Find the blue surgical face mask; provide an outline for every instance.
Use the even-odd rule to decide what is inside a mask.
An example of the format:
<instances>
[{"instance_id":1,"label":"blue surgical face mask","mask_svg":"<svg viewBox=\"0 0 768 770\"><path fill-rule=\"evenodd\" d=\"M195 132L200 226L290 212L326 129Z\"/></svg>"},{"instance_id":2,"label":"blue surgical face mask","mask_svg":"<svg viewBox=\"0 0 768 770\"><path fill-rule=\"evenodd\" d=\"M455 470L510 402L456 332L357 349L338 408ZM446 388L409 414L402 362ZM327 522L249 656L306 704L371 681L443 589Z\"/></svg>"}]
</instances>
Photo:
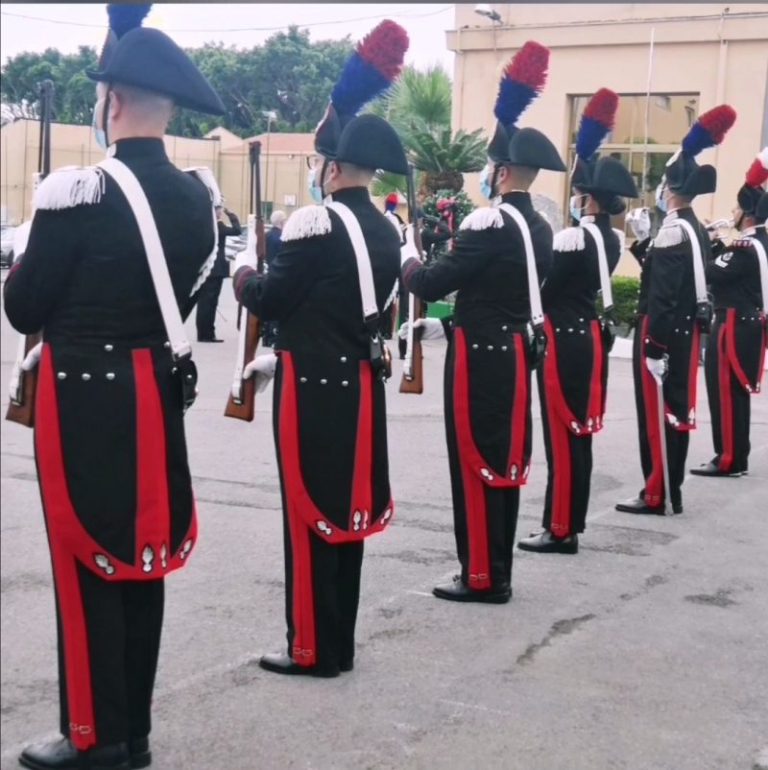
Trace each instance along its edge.
<instances>
[{"instance_id":1,"label":"blue surgical face mask","mask_svg":"<svg viewBox=\"0 0 768 770\"><path fill-rule=\"evenodd\" d=\"M492 172L487 164L481 172L480 181L480 191L482 196L489 200L492 200L494 196L490 181Z\"/></svg>"},{"instance_id":2,"label":"blue surgical face mask","mask_svg":"<svg viewBox=\"0 0 768 770\"><path fill-rule=\"evenodd\" d=\"M666 214L668 210L668 200L664 197L664 193L666 186L665 182L661 181L656 189L655 199L655 203L657 207L662 213Z\"/></svg>"},{"instance_id":3,"label":"blue surgical face mask","mask_svg":"<svg viewBox=\"0 0 768 770\"><path fill-rule=\"evenodd\" d=\"M569 209L571 217L576 221L579 222L583 215L583 206L581 202L586 196L582 194L579 194L571 196L570 201Z\"/></svg>"},{"instance_id":4,"label":"blue surgical face mask","mask_svg":"<svg viewBox=\"0 0 768 770\"><path fill-rule=\"evenodd\" d=\"M92 128L95 140L99 147L106 151L108 148L106 132L103 128L99 128L97 124L99 112L103 110L104 99L99 99L94 106L92 124Z\"/></svg>"},{"instance_id":5,"label":"blue surgical face mask","mask_svg":"<svg viewBox=\"0 0 768 770\"><path fill-rule=\"evenodd\" d=\"M323 200L323 195L321 187L317 183L316 179L317 175L316 169L311 169L308 174L307 181L307 186L310 196L315 204L322 204Z\"/></svg>"}]
</instances>

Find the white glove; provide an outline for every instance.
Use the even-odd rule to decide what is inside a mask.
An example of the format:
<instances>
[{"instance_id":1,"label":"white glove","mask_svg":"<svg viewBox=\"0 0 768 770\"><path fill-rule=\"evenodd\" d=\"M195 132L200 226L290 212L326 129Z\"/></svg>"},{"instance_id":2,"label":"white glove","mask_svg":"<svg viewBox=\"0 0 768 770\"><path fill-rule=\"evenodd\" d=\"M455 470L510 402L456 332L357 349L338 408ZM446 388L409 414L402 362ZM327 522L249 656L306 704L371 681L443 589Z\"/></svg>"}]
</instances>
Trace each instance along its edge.
<instances>
[{"instance_id":1,"label":"white glove","mask_svg":"<svg viewBox=\"0 0 768 770\"><path fill-rule=\"evenodd\" d=\"M243 371L243 379L247 379L252 376L255 376L255 385L258 392L264 391L270 381L274 379L277 361L277 356L272 353L258 355L249 363L245 367Z\"/></svg>"},{"instance_id":2,"label":"white glove","mask_svg":"<svg viewBox=\"0 0 768 770\"><path fill-rule=\"evenodd\" d=\"M445 339L445 331L441 320L430 318L419 318L414 323L414 330L418 329L422 329L421 340L439 339ZM398 332L398 336L402 339L407 339L409 328L409 322L405 321L401 326Z\"/></svg>"},{"instance_id":3,"label":"white glove","mask_svg":"<svg viewBox=\"0 0 768 770\"><path fill-rule=\"evenodd\" d=\"M414 231L412 226L407 226L405 233L405 242L401 249L401 265L411 258L419 258L419 253L417 247L416 249Z\"/></svg>"},{"instance_id":4,"label":"white glove","mask_svg":"<svg viewBox=\"0 0 768 770\"><path fill-rule=\"evenodd\" d=\"M651 227L650 212L647 207L633 209L626 215L626 220L637 240L644 240L650 236Z\"/></svg>"},{"instance_id":5,"label":"white glove","mask_svg":"<svg viewBox=\"0 0 768 770\"><path fill-rule=\"evenodd\" d=\"M9 394L12 400L18 399L19 394L19 389L22 372L27 372L33 370L38 364L40 360L42 351L42 342L39 342L29 351L22 362L14 364L9 385Z\"/></svg>"},{"instance_id":6,"label":"white glove","mask_svg":"<svg viewBox=\"0 0 768 770\"><path fill-rule=\"evenodd\" d=\"M28 352L21 364L21 369L24 371L31 371L37 366L40 360L42 352L42 341L40 341Z\"/></svg>"},{"instance_id":7,"label":"white glove","mask_svg":"<svg viewBox=\"0 0 768 770\"><path fill-rule=\"evenodd\" d=\"M648 357L645 358L645 366L654 378L658 385L662 384L668 370L668 356L665 354L662 358L656 359Z\"/></svg>"}]
</instances>

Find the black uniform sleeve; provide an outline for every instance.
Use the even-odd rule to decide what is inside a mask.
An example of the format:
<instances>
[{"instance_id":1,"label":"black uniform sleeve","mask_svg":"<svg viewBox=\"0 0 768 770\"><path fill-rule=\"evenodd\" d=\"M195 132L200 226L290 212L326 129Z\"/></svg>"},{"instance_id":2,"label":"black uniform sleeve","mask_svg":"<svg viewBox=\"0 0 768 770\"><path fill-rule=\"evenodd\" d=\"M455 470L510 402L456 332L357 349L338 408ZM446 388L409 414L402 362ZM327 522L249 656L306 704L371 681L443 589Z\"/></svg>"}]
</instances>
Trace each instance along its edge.
<instances>
[{"instance_id":1,"label":"black uniform sleeve","mask_svg":"<svg viewBox=\"0 0 768 770\"><path fill-rule=\"evenodd\" d=\"M321 265L326 238L316 236L310 238L285 242L274 258L266 275L260 275L250 268L240 268L234 276L233 286L236 297L249 311L263 320L280 321L289 315L307 296L316 280L320 264Z\"/></svg>"},{"instance_id":2,"label":"black uniform sleeve","mask_svg":"<svg viewBox=\"0 0 768 770\"><path fill-rule=\"evenodd\" d=\"M238 217L233 212L225 211L226 214L230 220L230 225L228 226L221 222L218 223L220 236L239 236L242 232L242 228Z\"/></svg>"},{"instance_id":3,"label":"black uniform sleeve","mask_svg":"<svg viewBox=\"0 0 768 770\"><path fill-rule=\"evenodd\" d=\"M502 230L490 228L486 230L462 230L454 241L453 249L428 266L423 266L418 259L410 259L404 264L402 270L402 281L408 291L426 301L433 302L462 287L475 275L483 270L491 257L498 251Z\"/></svg>"},{"instance_id":4,"label":"black uniform sleeve","mask_svg":"<svg viewBox=\"0 0 768 770\"><path fill-rule=\"evenodd\" d=\"M35 213L26 250L22 258L9 273L4 289L5 310L11 325L22 334L32 334L41 330L65 291L78 258L82 211L76 208L58 210L40 210Z\"/></svg>"},{"instance_id":5,"label":"black uniform sleeve","mask_svg":"<svg viewBox=\"0 0 768 770\"><path fill-rule=\"evenodd\" d=\"M735 249L732 251L721 254L706 264L706 279L709 284L720 286L732 284L744 279L750 272L751 261L755 259L754 255L743 249Z\"/></svg>"},{"instance_id":6,"label":"black uniform sleeve","mask_svg":"<svg viewBox=\"0 0 768 770\"><path fill-rule=\"evenodd\" d=\"M672 333L677 305L680 300L680 292L687 266L691 263L690 245L686 240L682 244L666 248L653 248L653 267L651 271L648 301L649 335L650 339L646 349L649 358L661 358L666 351Z\"/></svg>"},{"instance_id":7,"label":"black uniform sleeve","mask_svg":"<svg viewBox=\"0 0 768 770\"><path fill-rule=\"evenodd\" d=\"M585 270L585 262L587 255L585 250L578 251L556 251L552 252L551 268L545 273L546 277L541 290L542 302L545 307L553 303L561 293L581 271ZM539 273L539 280L542 281L541 269ZM537 269L540 267L537 261Z\"/></svg>"}]
</instances>

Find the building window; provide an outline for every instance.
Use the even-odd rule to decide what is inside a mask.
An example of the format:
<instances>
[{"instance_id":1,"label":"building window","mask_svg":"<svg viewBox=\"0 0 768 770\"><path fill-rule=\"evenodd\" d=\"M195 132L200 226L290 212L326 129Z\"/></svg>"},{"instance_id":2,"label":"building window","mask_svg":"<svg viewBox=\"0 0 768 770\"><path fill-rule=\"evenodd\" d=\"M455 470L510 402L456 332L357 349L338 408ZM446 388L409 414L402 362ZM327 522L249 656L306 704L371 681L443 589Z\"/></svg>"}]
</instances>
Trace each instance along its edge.
<instances>
[{"instance_id":1,"label":"building window","mask_svg":"<svg viewBox=\"0 0 768 770\"><path fill-rule=\"evenodd\" d=\"M664 172L666 161L679 149L681 141L697 117L699 110L699 94L690 93L686 94L651 94L650 100L643 94L621 94L614 128L601 146L600 154L613 156L622 162L631 172L642 197L638 199L627 201L628 209L640 206L654 207L655 191ZM583 111L591 95L574 95L570 97L570 110L568 162L570 169L574 161L576 136ZM624 214L612 219L613 227L624 229ZM648 153L644 152L646 129L646 113L648 121ZM567 211L570 190L566 190L563 210Z\"/></svg>"}]
</instances>

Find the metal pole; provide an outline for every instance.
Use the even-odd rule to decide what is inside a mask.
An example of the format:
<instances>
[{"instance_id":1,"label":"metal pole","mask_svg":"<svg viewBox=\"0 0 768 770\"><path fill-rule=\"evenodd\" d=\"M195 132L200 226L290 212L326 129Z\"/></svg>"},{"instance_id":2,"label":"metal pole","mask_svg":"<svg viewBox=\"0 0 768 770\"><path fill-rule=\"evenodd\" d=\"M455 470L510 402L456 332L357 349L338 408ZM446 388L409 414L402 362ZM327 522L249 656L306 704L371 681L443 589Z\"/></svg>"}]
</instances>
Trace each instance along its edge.
<instances>
[{"instance_id":1,"label":"metal pole","mask_svg":"<svg viewBox=\"0 0 768 770\"><path fill-rule=\"evenodd\" d=\"M651 32L649 51L648 72L646 94L645 124L644 131L644 143L642 173L641 182L644 194L646 191L647 180L646 177L647 171L648 151L650 108L650 99L653 69L654 48L655 36L655 27L652 27Z\"/></svg>"}]
</instances>

